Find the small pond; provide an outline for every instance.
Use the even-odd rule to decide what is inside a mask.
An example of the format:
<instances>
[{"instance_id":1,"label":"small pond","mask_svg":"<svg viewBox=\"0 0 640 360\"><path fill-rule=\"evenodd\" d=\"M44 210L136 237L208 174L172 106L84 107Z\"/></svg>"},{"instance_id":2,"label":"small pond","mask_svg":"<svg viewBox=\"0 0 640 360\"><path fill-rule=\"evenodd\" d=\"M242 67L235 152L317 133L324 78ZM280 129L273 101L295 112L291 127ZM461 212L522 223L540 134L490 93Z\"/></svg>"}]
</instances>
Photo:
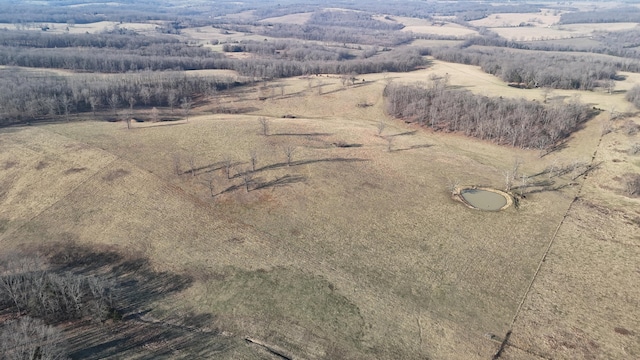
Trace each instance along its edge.
<instances>
[{"instance_id":1,"label":"small pond","mask_svg":"<svg viewBox=\"0 0 640 360\"><path fill-rule=\"evenodd\" d=\"M482 210L496 211L500 210L507 205L507 199L502 193L480 189L465 189L460 192L460 196L470 205L475 208Z\"/></svg>"}]
</instances>

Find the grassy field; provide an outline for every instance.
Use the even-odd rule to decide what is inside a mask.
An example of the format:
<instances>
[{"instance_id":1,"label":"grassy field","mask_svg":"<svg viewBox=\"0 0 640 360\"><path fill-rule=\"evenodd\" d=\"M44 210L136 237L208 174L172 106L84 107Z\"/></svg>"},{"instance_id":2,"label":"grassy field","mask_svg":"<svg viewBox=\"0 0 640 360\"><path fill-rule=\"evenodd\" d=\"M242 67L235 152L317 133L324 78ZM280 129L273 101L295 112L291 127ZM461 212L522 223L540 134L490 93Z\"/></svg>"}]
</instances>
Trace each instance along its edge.
<instances>
[{"instance_id":1,"label":"grassy field","mask_svg":"<svg viewBox=\"0 0 640 360\"><path fill-rule=\"evenodd\" d=\"M502 359L627 359L640 357L640 294L637 287L639 246L640 200L625 193L624 179L640 172L640 156L629 151L640 139L630 128L639 123L637 109L624 99L625 93L640 82L639 74L623 73L612 92L513 88L476 67L427 59L425 69L404 73L360 74L350 87L339 75L328 74L267 81L216 93L215 98L197 98L188 121L180 110L160 109L163 122L105 122L103 116L71 115L71 120L0 129L0 256L22 251L52 259L60 255L119 280L124 321L108 321L99 326L84 320L60 324L74 359L134 358L309 359L489 359L503 346ZM437 133L387 116L382 91L390 82L425 84L436 78L447 78L449 87L492 97L520 98L553 104L576 99L603 111L550 153L499 146L453 133ZM630 29L636 23L556 25L561 13L545 9L537 14L494 14L472 23L512 39L579 43L590 48L593 31ZM451 198L452 185L505 188L504 174L516 164L529 185L552 180L562 188L529 193L518 205L499 212L476 212ZM254 34L205 26L182 29L179 38L220 51L224 42L277 40ZM478 32L442 17L432 20L380 15L374 19L405 24L404 31L462 38ZM156 24L102 22L82 25L52 24L49 33L96 33L121 27L157 36ZM311 12L264 19L261 23L305 24ZM547 169L588 163L587 177L574 171L552 178ZM186 74L238 78L238 73L230 70L196 70ZM462 40L415 40L412 46L453 46ZM19 68L46 76L78 76L72 71ZM249 10L225 18L247 21L258 18ZM150 119L150 109L134 109L134 119ZM228 57L245 58L259 55L235 52ZM316 42L322 45L346 47L344 43ZM573 3L589 11L593 3ZM261 127L260 119L268 120L268 130ZM2 73L16 69L2 66Z\"/></svg>"},{"instance_id":2,"label":"grassy field","mask_svg":"<svg viewBox=\"0 0 640 360\"><path fill-rule=\"evenodd\" d=\"M576 24L554 25L546 27L531 26L519 27L507 26L509 27L493 27L491 30L501 36L510 40L523 41L546 40L552 40L576 38L589 37L594 31L613 31L628 30L637 26L637 23L598 23L594 24Z\"/></svg>"},{"instance_id":3,"label":"grassy field","mask_svg":"<svg viewBox=\"0 0 640 360\"><path fill-rule=\"evenodd\" d=\"M276 92L249 86L220 94L217 103L196 108L188 121L136 123L132 126L83 118L77 121L0 129L0 241L4 251L76 243L95 247L106 246L128 256L145 258L154 272L191 277L190 286L147 303L148 317L168 323L189 313L214 315L205 326L220 329L195 348L177 346L171 350L143 342L111 357L149 358L166 351L174 358L270 358L262 347L244 342L245 336L266 343L293 358L486 359L495 354L508 330L514 329L503 358L633 358L640 355L637 276L639 199L626 198L613 178L640 168L638 157L623 153L638 136L624 134L623 119L613 123L614 131L600 138L609 114L604 112L573 135L564 148L541 158L538 151L503 147L453 134L434 133L385 116L382 91L387 82L428 82L431 75L450 77L450 85L486 95L543 99L540 90L514 89L476 67L432 61L430 68L409 73L360 75L355 86L343 86L338 76L284 79L266 84ZM558 181L575 183L561 190L530 194L520 207L498 212L476 212L450 199L449 183L503 188L503 173L519 159L522 173L535 177L549 166L577 162L603 163L584 180L567 175ZM554 91L551 98L558 102L579 94L583 102L604 108L628 109L622 93ZM251 150L257 154L257 167L247 192L240 173L248 168ZM245 110L240 115L213 114L220 104ZM638 79L631 75L615 89L627 89ZM269 119L268 136L263 135L258 117ZM376 128L381 121L386 125L381 135L393 139L390 148ZM224 172L224 158L234 164L228 177ZM295 149L288 165L284 149Z\"/></svg>"}]
</instances>

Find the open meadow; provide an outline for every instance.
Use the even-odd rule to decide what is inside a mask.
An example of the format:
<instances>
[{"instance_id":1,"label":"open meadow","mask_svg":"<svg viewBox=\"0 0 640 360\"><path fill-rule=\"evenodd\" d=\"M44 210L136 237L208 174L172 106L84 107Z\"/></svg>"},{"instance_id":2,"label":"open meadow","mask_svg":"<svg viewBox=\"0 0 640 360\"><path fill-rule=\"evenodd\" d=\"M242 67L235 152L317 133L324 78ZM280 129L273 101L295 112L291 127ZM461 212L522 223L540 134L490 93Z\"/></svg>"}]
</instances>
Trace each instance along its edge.
<instances>
[{"instance_id":1,"label":"open meadow","mask_svg":"<svg viewBox=\"0 0 640 360\"><path fill-rule=\"evenodd\" d=\"M564 55L614 68L614 76L591 81L589 87L544 87L489 74L484 67L440 60L447 50L535 57L539 50L494 45L503 40L523 41L586 37L610 24L558 24L566 7L546 7L535 12L492 13L468 22L457 14L421 18L333 8L302 7L288 11L278 8L245 9L188 21L101 21L73 24L58 23L49 30L71 44L110 39L102 30L124 28L139 32L119 45L91 46L97 57L123 56L122 65L85 58L82 67L50 45L50 63L37 67L42 56L19 48L0 70L17 94L34 78L33 92L68 86L69 92L50 100L35 98L0 116L0 296L0 326L0 346L5 346L4 324L27 315L42 298L14 296L13 275L55 273L52 284L78 276L88 284L84 295L96 309L108 297L109 308L82 312L76 298L76 318L53 321L72 359L640 359L640 132L640 113L628 95L639 90L640 76L630 58L623 71L617 56L565 50L543 52L578 67ZM504 136L472 138L473 130L457 131L411 110L439 106L440 97L460 96L480 109L468 117L481 128L481 115L501 106L515 112L531 108L542 119L547 108L560 118L565 108L582 106L589 119L545 143L511 146ZM482 188L504 191L511 205L500 211L480 211L464 201L461 191ZM431 91L399 116L392 116L392 86ZM310 35L305 29L325 25L332 31ZM537 130L517 123L510 125L529 135ZM611 30L630 30L630 23L619 22ZM41 45L41 39L24 35L24 41ZM100 293L96 278L111 285ZM589 12L589 2L574 5ZM482 41L462 45L477 35ZM408 90L397 98L413 96Z\"/></svg>"}]
</instances>

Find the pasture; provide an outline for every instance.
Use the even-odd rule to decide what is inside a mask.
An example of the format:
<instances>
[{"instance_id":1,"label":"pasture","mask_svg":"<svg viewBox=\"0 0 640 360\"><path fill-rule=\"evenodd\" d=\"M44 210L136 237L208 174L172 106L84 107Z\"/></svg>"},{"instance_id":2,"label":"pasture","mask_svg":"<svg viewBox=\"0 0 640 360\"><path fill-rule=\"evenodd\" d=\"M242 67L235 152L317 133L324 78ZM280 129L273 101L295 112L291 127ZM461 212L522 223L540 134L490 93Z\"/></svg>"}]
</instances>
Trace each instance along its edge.
<instances>
[{"instance_id":1,"label":"pasture","mask_svg":"<svg viewBox=\"0 0 640 360\"><path fill-rule=\"evenodd\" d=\"M188 347L171 352L173 357L269 358L264 349L244 343L244 336L262 341L295 358L443 358L487 359L496 353L508 329L514 329L503 358L588 357L631 358L640 354L637 337L638 288L633 286L636 275L638 199L626 198L611 178L639 169L638 158L621 152L639 136L623 134L623 120L613 121L614 132L601 136L608 115L605 111L573 135L564 147L541 158L538 151L508 148L454 134L436 133L385 116L382 90L387 82L429 82L431 77L449 77L449 85L489 96L523 97L541 102L541 90L514 89L476 67L433 61L428 69L405 73L359 75L361 81L347 87L334 75L284 79L219 93L216 100L195 108L188 121L134 123L129 130L123 123L98 121L87 115L70 122L0 129L0 241L4 249L35 248L72 243L108 247L129 256L147 258L153 271L184 275L194 280L189 287L152 302L150 317L167 321L189 313L215 315L207 326L219 329L209 344L225 341L226 348L216 353L190 353ZM450 199L450 183L504 188L503 174L517 161L531 181L543 181L546 168L580 162L600 165L587 179L568 173L555 180L570 185L558 190L532 193L516 207L499 212L478 212ZM582 101L604 109L628 109L622 93L583 92L554 90L552 98L560 102L579 94ZM153 346L125 349L124 357L157 356ZM257 166L251 179L242 178L254 151ZM237 108L239 114L217 114L217 106ZM636 79L630 76L615 87L627 90ZM268 119L268 130L265 136L259 118ZM293 149L288 162L286 148ZM225 161L232 163L226 175Z\"/></svg>"},{"instance_id":2,"label":"pasture","mask_svg":"<svg viewBox=\"0 0 640 360\"><path fill-rule=\"evenodd\" d=\"M638 111L624 95L640 82L640 75L621 71L612 88L588 91L515 88L475 66L443 62L426 56L424 67L407 73L323 74L278 79L274 77L223 90L196 92L180 106L150 108L145 100L98 104L98 113L68 114L52 107L53 120L33 114L33 125L0 127L0 239L3 259L22 252L79 263L121 283L122 321L113 318L98 326L82 320L61 325L74 358L369 359L490 359L543 359L640 358L638 273L640 200L625 189L626 178L640 171L640 156L629 150L640 143ZM443 79L449 89L464 89L483 96L522 99L554 106L577 99L600 112L564 141L548 150L512 148L470 138L461 133L439 132L388 116L383 91L391 83L427 85ZM563 10L542 9L539 13L493 14L462 26L453 15L425 19L375 14L370 19L405 25L402 31L439 38L464 39L481 34L480 26L511 40L589 47L600 44L591 36L596 31L630 30L636 23L557 25ZM286 30L271 37L259 35L271 24L306 24L314 13L275 11L257 23L259 9L205 19L176 22L176 39L222 52L224 43L250 41L289 41ZM403 50L404 45L377 46L381 29L358 45L344 41L340 34L360 30L361 19L346 16L326 28L327 41L305 40L305 29L294 27L298 41L344 50L345 62L378 60L371 53ZM160 36L155 26L170 25L167 21L136 23L104 21L89 24L51 23L46 32L78 34L129 29L145 35ZM459 189L501 189L512 193L504 211L477 211L455 200L452 192ZM58 76L108 79L136 74L77 74L71 70L1 67L1 72L25 71L40 77ZM234 70L186 70L189 76L250 80ZM414 39L410 46L457 46L464 41ZM260 52L225 53L229 59L260 59ZM27 22L19 28L41 32L43 27ZM588 54L594 61L615 59L608 55ZM592 10L593 3L573 3L581 9ZM14 31L18 26L7 23L0 26ZM326 9L353 15L349 9ZM125 117L131 122L108 121Z\"/></svg>"}]
</instances>

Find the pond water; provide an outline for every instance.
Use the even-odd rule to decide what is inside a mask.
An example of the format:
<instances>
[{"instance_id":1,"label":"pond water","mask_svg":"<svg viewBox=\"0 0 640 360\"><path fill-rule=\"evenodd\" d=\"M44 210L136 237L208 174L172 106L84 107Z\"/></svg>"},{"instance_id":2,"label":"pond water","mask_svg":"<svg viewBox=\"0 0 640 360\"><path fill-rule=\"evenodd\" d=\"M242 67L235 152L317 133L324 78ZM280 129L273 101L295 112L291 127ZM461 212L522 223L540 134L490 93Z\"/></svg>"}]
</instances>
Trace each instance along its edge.
<instances>
[{"instance_id":1,"label":"pond water","mask_svg":"<svg viewBox=\"0 0 640 360\"><path fill-rule=\"evenodd\" d=\"M494 192L485 190L477 189L466 189L461 191L461 195L467 203L476 208L483 210L496 211L500 209L507 204L507 199L501 194Z\"/></svg>"}]
</instances>

